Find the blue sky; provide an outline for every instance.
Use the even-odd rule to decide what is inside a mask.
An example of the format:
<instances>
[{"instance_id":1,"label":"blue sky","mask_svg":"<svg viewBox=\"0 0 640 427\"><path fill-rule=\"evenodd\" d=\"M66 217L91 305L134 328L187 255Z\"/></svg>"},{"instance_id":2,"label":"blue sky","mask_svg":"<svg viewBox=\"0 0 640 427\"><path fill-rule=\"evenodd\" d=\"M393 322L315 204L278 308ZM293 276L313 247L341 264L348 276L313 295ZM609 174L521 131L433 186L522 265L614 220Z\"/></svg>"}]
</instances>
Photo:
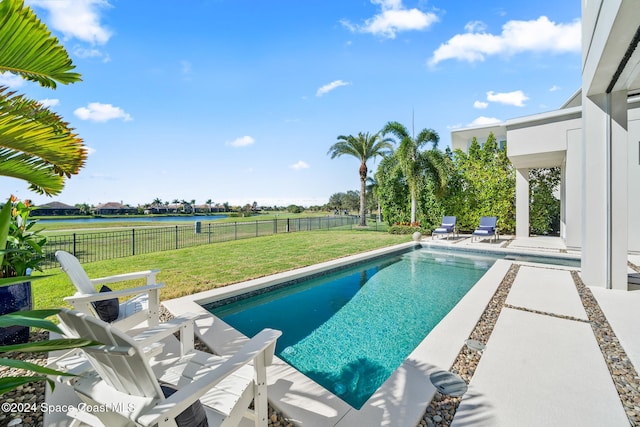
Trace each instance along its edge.
<instances>
[{"instance_id":1,"label":"blue sky","mask_svg":"<svg viewBox=\"0 0 640 427\"><path fill-rule=\"evenodd\" d=\"M70 204L120 201L133 205L151 202L154 198L225 202L238 206L257 201L259 205L324 204L332 193L359 189L358 160L347 156L331 160L326 152L339 136L380 130L388 121L398 121L411 129L413 113L416 133L426 127L438 131L442 150L450 144L450 131L455 128L503 120L556 109L580 87L580 1L541 0L534 2L493 1L331 0L192 0L181 2L158 0L25 0L66 47L84 81L52 90L0 74L0 83L44 102L64 117L84 140L90 154L80 174L69 179L62 194L51 199L31 193L21 181L0 178L3 194L13 193L41 204L54 200Z\"/></svg>"}]
</instances>

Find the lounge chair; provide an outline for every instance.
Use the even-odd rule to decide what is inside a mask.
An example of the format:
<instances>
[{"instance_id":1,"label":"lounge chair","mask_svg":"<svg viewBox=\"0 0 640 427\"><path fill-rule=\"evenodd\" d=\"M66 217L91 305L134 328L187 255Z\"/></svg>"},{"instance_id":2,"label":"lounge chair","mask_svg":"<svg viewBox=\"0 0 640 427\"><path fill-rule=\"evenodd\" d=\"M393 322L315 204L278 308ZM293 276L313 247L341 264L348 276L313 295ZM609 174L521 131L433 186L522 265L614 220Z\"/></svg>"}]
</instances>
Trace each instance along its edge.
<instances>
[{"instance_id":1,"label":"lounge chair","mask_svg":"<svg viewBox=\"0 0 640 427\"><path fill-rule=\"evenodd\" d=\"M481 217L479 226L472 234L472 242L474 239L474 235L477 240L482 240L485 238L493 236L496 241L499 237L497 226L497 217L493 216L484 216Z\"/></svg>"},{"instance_id":2,"label":"lounge chair","mask_svg":"<svg viewBox=\"0 0 640 427\"><path fill-rule=\"evenodd\" d=\"M117 275L94 279L90 279L76 257L66 251L57 251L55 255L63 270L71 280L78 291L72 296L63 299L68 302L78 311L98 317L123 330L128 330L147 320L149 326L158 325L160 304L159 299L159 289L165 285L156 281L156 276L159 270L150 270ZM146 278L146 285L139 287L115 291L111 291L105 284L132 280ZM117 298L132 297L121 303ZM96 285L103 285L100 291L96 290Z\"/></svg>"},{"instance_id":3,"label":"lounge chair","mask_svg":"<svg viewBox=\"0 0 640 427\"><path fill-rule=\"evenodd\" d=\"M188 329L192 335L183 332L180 336L188 341L181 351L150 358L143 350L144 343L105 322L84 313L63 309L59 314L61 327L69 337L91 339L105 344L91 347L64 355L48 365L79 376L57 376L55 380L70 386L86 405L71 405L67 415L74 418L78 426L80 422L93 426L167 426L186 425L237 426L246 416L256 426L267 426L267 401L266 368L272 361L277 338L281 335L280 331L265 328L230 357L222 357L193 349L193 323ZM161 324L157 328L145 329L146 341L162 339L177 341L172 333L184 326ZM253 400L255 410L248 410Z\"/></svg>"},{"instance_id":4,"label":"lounge chair","mask_svg":"<svg viewBox=\"0 0 640 427\"><path fill-rule=\"evenodd\" d=\"M456 216L444 216L441 223L440 227L433 230L432 235L432 239L437 235L446 234L448 240L450 235L457 235L456 222Z\"/></svg>"}]
</instances>

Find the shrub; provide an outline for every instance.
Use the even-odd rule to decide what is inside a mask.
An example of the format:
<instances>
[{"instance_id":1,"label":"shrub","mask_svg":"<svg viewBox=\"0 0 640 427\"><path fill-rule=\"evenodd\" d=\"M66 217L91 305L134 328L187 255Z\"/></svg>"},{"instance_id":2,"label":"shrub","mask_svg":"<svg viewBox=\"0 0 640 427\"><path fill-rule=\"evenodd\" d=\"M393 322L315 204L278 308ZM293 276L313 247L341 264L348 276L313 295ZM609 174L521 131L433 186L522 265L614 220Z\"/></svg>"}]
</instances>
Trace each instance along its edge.
<instances>
[{"instance_id":1,"label":"shrub","mask_svg":"<svg viewBox=\"0 0 640 427\"><path fill-rule=\"evenodd\" d=\"M425 233L425 230L419 225L421 224L416 222L414 223L404 223L396 224L392 226L388 230L390 234L412 234L416 232Z\"/></svg>"}]
</instances>

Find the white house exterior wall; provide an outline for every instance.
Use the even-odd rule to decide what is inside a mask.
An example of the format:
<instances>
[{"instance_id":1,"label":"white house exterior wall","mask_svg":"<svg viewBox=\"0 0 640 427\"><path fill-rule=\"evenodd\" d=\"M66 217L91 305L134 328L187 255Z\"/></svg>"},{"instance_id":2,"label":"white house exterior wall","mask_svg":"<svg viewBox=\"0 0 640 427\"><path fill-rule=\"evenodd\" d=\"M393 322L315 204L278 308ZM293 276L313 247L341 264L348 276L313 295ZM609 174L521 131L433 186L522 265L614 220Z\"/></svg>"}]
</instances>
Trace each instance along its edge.
<instances>
[{"instance_id":1,"label":"white house exterior wall","mask_svg":"<svg viewBox=\"0 0 640 427\"><path fill-rule=\"evenodd\" d=\"M580 249L581 245L582 225L582 128L568 130L566 134L567 142L567 149L564 167L564 197L562 201L564 215L561 219L563 226L563 236L566 246L570 249Z\"/></svg>"},{"instance_id":2,"label":"white house exterior wall","mask_svg":"<svg viewBox=\"0 0 640 427\"><path fill-rule=\"evenodd\" d=\"M629 185L628 208L629 212L628 217L628 227L629 251L635 253L640 253L640 107L629 111L629 122L628 120L629 130L628 165Z\"/></svg>"}]
</instances>

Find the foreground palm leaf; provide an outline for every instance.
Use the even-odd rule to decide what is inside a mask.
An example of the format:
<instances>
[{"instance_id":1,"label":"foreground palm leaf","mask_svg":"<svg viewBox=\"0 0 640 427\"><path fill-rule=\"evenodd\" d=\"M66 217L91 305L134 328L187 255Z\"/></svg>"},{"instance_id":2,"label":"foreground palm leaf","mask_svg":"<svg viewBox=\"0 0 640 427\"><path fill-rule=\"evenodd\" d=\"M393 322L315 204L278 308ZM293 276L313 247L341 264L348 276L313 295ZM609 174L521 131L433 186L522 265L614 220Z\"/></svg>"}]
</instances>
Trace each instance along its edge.
<instances>
[{"instance_id":1,"label":"foreground palm leaf","mask_svg":"<svg viewBox=\"0 0 640 427\"><path fill-rule=\"evenodd\" d=\"M62 191L65 178L78 173L87 158L83 142L59 116L43 107L39 103L6 91L6 88L0 88L0 175L21 179L30 183L30 189L40 194L55 195Z\"/></svg>"},{"instance_id":2,"label":"foreground palm leaf","mask_svg":"<svg viewBox=\"0 0 640 427\"><path fill-rule=\"evenodd\" d=\"M19 344L0 346L0 353L13 352L17 351L22 352L46 352L71 349L95 345L99 345L102 343L86 339L55 339L43 341L31 342Z\"/></svg>"},{"instance_id":3,"label":"foreground palm leaf","mask_svg":"<svg viewBox=\"0 0 640 427\"><path fill-rule=\"evenodd\" d=\"M22 0L2 0L0 4L0 45L2 49L0 56L0 70L7 71L17 74L28 80L36 82L45 87L56 88L56 82L67 84L80 81L80 74L71 72L75 67L63 46L59 42L57 38L53 37L48 29L37 17L29 7L25 8Z\"/></svg>"},{"instance_id":4,"label":"foreground palm leaf","mask_svg":"<svg viewBox=\"0 0 640 427\"><path fill-rule=\"evenodd\" d=\"M30 382L44 380L48 382L53 390L55 382L43 375L60 375L73 376L71 374L51 369L29 362L5 358L0 358L0 366L31 371L41 374L41 376L15 377L6 377L0 378L0 395ZM96 345L101 345L101 343L86 339L73 339L63 338L57 339L19 344L0 346L0 354L12 352L46 352L62 350L67 350ZM48 309L17 312L0 316L0 328L14 325L36 327L55 332L61 333L60 329L52 322L45 318L59 313L61 309Z\"/></svg>"},{"instance_id":5,"label":"foreground palm leaf","mask_svg":"<svg viewBox=\"0 0 640 427\"><path fill-rule=\"evenodd\" d=\"M8 377L0 378L0 395L4 394L17 388L20 386L36 381L43 380L43 379L47 381L53 390L55 386L55 382L47 377L35 376L26 376L22 377Z\"/></svg>"},{"instance_id":6,"label":"foreground palm leaf","mask_svg":"<svg viewBox=\"0 0 640 427\"><path fill-rule=\"evenodd\" d=\"M17 326L22 326L39 328L61 334L62 332L55 323L45 319L46 317L53 316L60 312L60 309L46 309L42 310L37 310L21 311L0 315L0 327ZM0 345L0 352L10 350L3 350Z\"/></svg>"}]
</instances>

